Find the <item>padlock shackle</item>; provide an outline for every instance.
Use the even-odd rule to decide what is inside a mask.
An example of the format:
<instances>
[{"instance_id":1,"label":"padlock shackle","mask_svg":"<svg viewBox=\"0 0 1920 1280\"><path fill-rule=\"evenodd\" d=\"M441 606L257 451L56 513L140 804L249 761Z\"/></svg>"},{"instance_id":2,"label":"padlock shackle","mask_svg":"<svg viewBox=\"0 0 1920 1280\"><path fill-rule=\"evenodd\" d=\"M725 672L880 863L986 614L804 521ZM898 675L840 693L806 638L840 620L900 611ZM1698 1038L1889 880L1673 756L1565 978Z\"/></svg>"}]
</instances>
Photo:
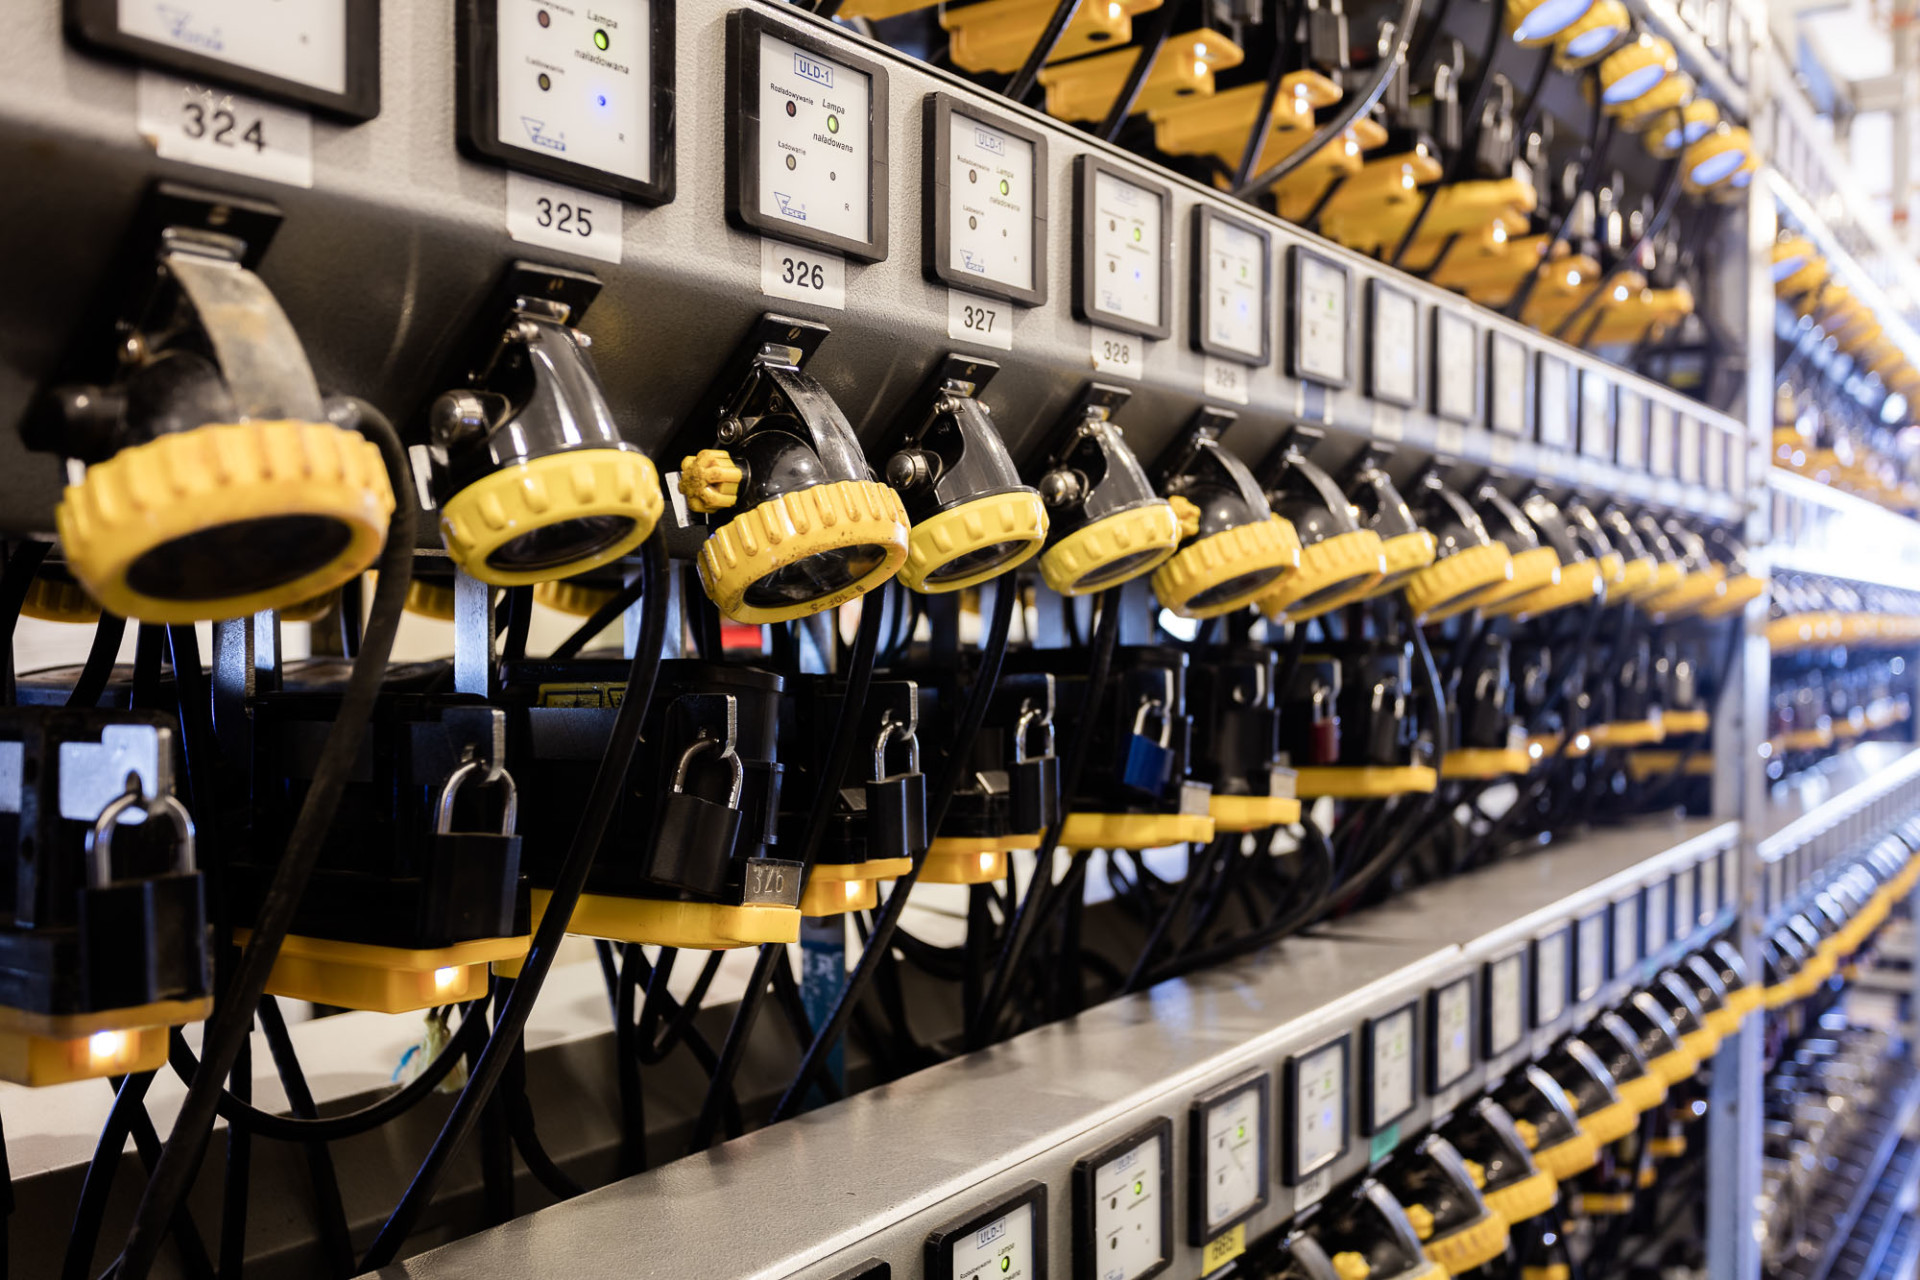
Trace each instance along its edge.
<instances>
[{"instance_id":1,"label":"padlock shackle","mask_svg":"<svg viewBox=\"0 0 1920 1280\"><path fill-rule=\"evenodd\" d=\"M1029 727L1037 721L1045 733L1045 749L1041 756L1050 757L1055 754L1055 729L1050 710L1028 705L1020 715L1015 726L1014 762L1018 764L1029 762L1026 746Z\"/></svg>"},{"instance_id":2,"label":"padlock shackle","mask_svg":"<svg viewBox=\"0 0 1920 1280\"><path fill-rule=\"evenodd\" d=\"M895 721L890 711L884 715L874 746L874 762L873 781L879 781L887 777L885 759L888 742L897 736L907 745L909 752L909 773L920 773L920 755L915 727L910 723Z\"/></svg>"},{"instance_id":3,"label":"padlock shackle","mask_svg":"<svg viewBox=\"0 0 1920 1280\"><path fill-rule=\"evenodd\" d=\"M88 834L86 845L89 886L96 889L103 888L112 883L111 854L112 834L124 814L135 809L148 816L161 811L172 821L177 837L177 874L193 874L197 871L195 826L185 806L169 792L150 799L141 792L138 773L129 773L126 790L107 805L96 819Z\"/></svg>"},{"instance_id":4,"label":"padlock shackle","mask_svg":"<svg viewBox=\"0 0 1920 1280\"><path fill-rule=\"evenodd\" d=\"M499 767L493 780L485 778L490 766L477 759L467 759L449 775L436 804L435 831L438 835L451 834L455 801L459 789L477 774L481 776L479 785L499 785L504 787L506 794L501 827L501 835L513 835L517 824L517 787L512 777L504 767Z\"/></svg>"},{"instance_id":5,"label":"padlock shackle","mask_svg":"<svg viewBox=\"0 0 1920 1280\"><path fill-rule=\"evenodd\" d=\"M730 767L730 789L727 809L738 809L744 788L744 766L731 741L723 745L708 737L699 736L679 756L670 785L670 794L684 794L686 776L695 757L706 750L719 750L721 760L728 762Z\"/></svg>"}]
</instances>

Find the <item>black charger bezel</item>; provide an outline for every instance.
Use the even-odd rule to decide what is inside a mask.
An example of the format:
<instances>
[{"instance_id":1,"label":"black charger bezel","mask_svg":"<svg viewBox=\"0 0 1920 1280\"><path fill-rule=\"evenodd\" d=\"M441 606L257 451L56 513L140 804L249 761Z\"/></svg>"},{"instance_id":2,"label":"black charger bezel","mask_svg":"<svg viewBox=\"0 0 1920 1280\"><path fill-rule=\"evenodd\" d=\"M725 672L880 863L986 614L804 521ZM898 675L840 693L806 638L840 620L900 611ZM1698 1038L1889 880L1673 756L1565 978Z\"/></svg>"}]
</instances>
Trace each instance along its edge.
<instances>
[{"instance_id":1,"label":"black charger bezel","mask_svg":"<svg viewBox=\"0 0 1920 1280\"><path fill-rule=\"evenodd\" d=\"M1209 356L1254 368L1264 368L1272 362L1274 319L1273 296L1273 245L1271 232L1265 228L1205 204L1196 204L1193 213L1193 254L1189 296L1191 308L1191 339L1194 350ZM1213 228L1222 222L1258 236L1261 242L1261 295L1259 321L1260 351L1257 355L1216 342L1209 337L1207 320Z\"/></svg>"},{"instance_id":2,"label":"black charger bezel","mask_svg":"<svg viewBox=\"0 0 1920 1280\"><path fill-rule=\"evenodd\" d=\"M1048 295L1048 146L1044 133L977 107L937 90L924 98L925 166L923 189L927 234L925 240L925 270L929 280L971 293L1034 307L1045 305ZM1033 288L1023 288L954 269L950 265L952 213L950 194L950 122L956 113L1029 143L1034 149L1034 176L1031 209L1032 236L1031 253Z\"/></svg>"},{"instance_id":3,"label":"black charger bezel","mask_svg":"<svg viewBox=\"0 0 1920 1280\"><path fill-rule=\"evenodd\" d=\"M1074 183L1076 203L1074 233L1072 314L1084 322L1149 339L1164 340L1172 334L1173 240L1173 206L1171 188L1146 179L1131 170L1089 153L1076 157ZM1104 174L1153 195L1161 201L1159 322L1148 324L1101 309L1095 302L1095 219L1094 194L1097 177Z\"/></svg>"},{"instance_id":4,"label":"black charger bezel","mask_svg":"<svg viewBox=\"0 0 1920 1280\"><path fill-rule=\"evenodd\" d=\"M1074 1280L1097 1280L1094 1179L1097 1169L1159 1136L1164 1157L1158 1174L1160 1183L1161 1259L1131 1280L1147 1280L1162 1273L1172 1264L1174 1240L1173 1169L1175 1157L1173 1124L1168 1117L1155 1117L1140 1127L1076 1161L1072 1169L1074 1264Z\"/></svg>"},{"instance_id":5,"label":"black charger bezel","mask_svg":"<svg viewBox=\"0 0 1920 1280\"><path fill-rule=\"evenodd\" d=\"M995 1219L1005 1216L1022 1207L1031 1207L1033 1224L1032 1243L1033 1280L1046 1280L1048 1269L1047 1187L1042 1182L1028 1181L997 1201L930 1233L925 1246L926 1273L928 1280L949 1280L953 1274L953 1251L956 1240L979 1230Z\"/></svg>"},{"instance_id":6,"label":"black charger bezel","mask_svg":"<svg viewBox=\"0 0 1920 1280\"><path fill-rule=\"evenodd\" d=\"M1188 1191L1190 1215L1189 1244L1199 1249L1269 1206L1272 1196L1271 1139L1273 1120L1271 1073L1263 1069L1227 1082L1196 1097L1191 1105L1189 1123L1189 1164ZM1258 1097L1256 1128L1259 1194L1251 1204L1209 1231L1204 1214L1207 1159L1206 1119L1209 1109L1251 1088Z\"/></svg>"}]
</instances>

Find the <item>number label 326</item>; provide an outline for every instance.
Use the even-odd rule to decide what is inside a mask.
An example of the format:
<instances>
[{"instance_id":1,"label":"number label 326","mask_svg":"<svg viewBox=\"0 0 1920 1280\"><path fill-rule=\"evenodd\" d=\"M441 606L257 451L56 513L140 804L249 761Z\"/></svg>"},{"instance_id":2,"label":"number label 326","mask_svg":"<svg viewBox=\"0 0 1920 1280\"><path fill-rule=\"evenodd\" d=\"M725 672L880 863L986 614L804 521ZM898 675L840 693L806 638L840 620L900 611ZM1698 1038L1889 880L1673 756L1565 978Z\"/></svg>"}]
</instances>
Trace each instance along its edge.
<instances>
[{"instance_id":1,"label":"number label 326","mask_svg":"<svg viewBox=\"0 0 1920 1280\"><path fill-rule=\"evenodd\" d=\"M768 238L762 238L761 289L764 295L809 303L835 309L845 309L846 260L839 255L805 248Z\"/></svg>"}]
</instances>

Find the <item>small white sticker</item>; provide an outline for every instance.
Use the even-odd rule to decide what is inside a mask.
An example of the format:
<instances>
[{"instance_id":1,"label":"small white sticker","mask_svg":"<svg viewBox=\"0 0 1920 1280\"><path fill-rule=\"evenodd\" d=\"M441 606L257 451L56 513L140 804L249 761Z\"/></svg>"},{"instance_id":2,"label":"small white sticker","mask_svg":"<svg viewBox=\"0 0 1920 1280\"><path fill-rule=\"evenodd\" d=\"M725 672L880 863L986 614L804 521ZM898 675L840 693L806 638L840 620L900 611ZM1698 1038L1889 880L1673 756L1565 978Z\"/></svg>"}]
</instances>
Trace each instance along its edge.
<instances>
[{"instance_id":1,"label":"small white sticker","mask_svg":"<svg viewBox=\"0 0 1920 1280\"><path fill-rule=\"evenodd\" d=\"M1205 394L1210 398L1245 405L1250 404L1250 390L1251 370L1244 365L1207 355L1204 361Z\"/></svg>"},{"instance_id":2,"label":"small white sticker","mask_svg":"<svg viewBox=\"0 0 1920 1280\"><path fill-rule=\"evenodd\" d=\"M845 310L845 259L838 254L807 248L768 238L762 238L761 288L764 295L801 301L838 310Z\"/></svg>"},{"instance_id":3,"label":"small white sticker","mask_svg":"<svg viewBox=\"0 0 1920 1280\"><path fill-rule=\"evenodd\" d=\"M1517 452L1515 439L1502 435L1495 435L1491 441L1491 459L1495 465L1506 466L1513 462Z\"/></svg>"},{"instance_id":4,"label":"small white sticker","mask_svg":"<svg viewBox=\"0 0 1920 1280\"><path fill-rule=\"evenodd\" d=\"M1093 367L1096 372L1136 379L1142 376L1145 359L1146 341L1138 336L1120 333L1094 325L1091 329L1090 353Z\"/></svg>"},{"instance_id":5,"label":"small white sticker","mask_svg":"<svg viewBox=\"0 0 1920 1280\"><path fill-rule=\"evenodd\" d=\"M153 146L159 157L305 188L313 186L311 119L306 112L269 103L224 89L215 89L143 69L137 87L137 131Z\"/></svg>"},{"instance_id":6,"label":"small white sticker","mask_svg":"<svg viewBox=\"0 0 1920 1280\"><path fill-rule=\"evenodd\" d=\"M1331 1188L1332 1166L1327 1165L1303 1179L1295 1189L1294 1198L1294 1207L1296 1212L1317 1203L1326 1197Z\"/></svg>"},{"instance_id":7,"label":"small white sticker","mask_svg":"<svg viewBox=\"0 0 1920 1280\"><path fill-rule=\"evenodd\" d=\"M1441 420L1437 422L1435 428L1435 450L1440 454L1458 458L1464 451L1466 438L1464 429L1460 423Z\"/></svg>"},{"instance_id":8,"label":"small white sticker","mask_svg":"<svg viewBox=\"0 0 1920 1280\"><path fill-rule=\"evenodd\" d=\"M1013 306L1008 303L951 288L948 292L948 335L952 339L1008 351L1013 349Z\"/></svg>"},{"instance_id":9,"label":"small white sticker","mask_svg":"<svg viewBox=\"0 0 1920 1280\"><path fill-rule=\"evenodd\" d=\"M1405 413L1401 407L1378 401L1374 401L1374 434L1378 439L1397 441L1403 438L1404 433Z\"/></svg>"},{"instance_id":10,"label":"small white sticker","mask_svg":"<svg viewBox=\"0 0 1920 1280\"><path fill-rule=\"evenodd\" d=\"M613 263L620 262L622 241L622 203L616 198L600 196L510 171L507 176L507 228L511 239Z\"/></svg>"}]
</instances>

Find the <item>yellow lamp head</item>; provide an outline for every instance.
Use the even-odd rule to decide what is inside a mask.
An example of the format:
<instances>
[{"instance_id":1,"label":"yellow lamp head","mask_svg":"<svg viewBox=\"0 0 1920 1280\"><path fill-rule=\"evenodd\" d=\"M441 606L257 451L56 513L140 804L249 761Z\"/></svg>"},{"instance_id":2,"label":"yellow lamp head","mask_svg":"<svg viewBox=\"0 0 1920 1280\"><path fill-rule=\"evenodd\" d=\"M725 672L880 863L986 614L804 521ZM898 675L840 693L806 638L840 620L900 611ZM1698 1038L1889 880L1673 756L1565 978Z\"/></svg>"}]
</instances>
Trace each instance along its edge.
<instances>
[{"instance_id":1,"label":"yellow lamp head","mask_svg":"<svg viewBox=\"0 0 1920 1280\"><path fill-rule=\"evenodd\" d=\"M1631 29L1631 18L1622 0L1595 0L1584 15L1563 29L1555 39L1555 65L1563 71L1571 71L1589 66L1603 58Z\"/></svg>"},{"instance_id":2,"label":"yellow lamp head","mask_svg":"<svg viewBox=\"0 0 1920 1280\"><path fill-rule=\"evenodd\" d=\"M650 534L665 505L654 463L621 436L588 352L590 340L575 327L600 286L588 275L514 265L494 297L477 313L428 419L441 537L457 568L495 586L521 586L576 575L629 554Z\"/></svg>"},{"instance_id":3,"label":"yellow lamp head","mask_svg":"<svg viewBox=\"0 0 1920 1280\"><path fill-rule=\"evenodd\" d=\"M1682 179L1686 190L1696 194L1703 193L1731 180L1736 172L1748 161L1752 149L1750 136L1746 130L1723 123L1686 147L1682 154Z\"/></svg>"},{"instance_id":4,"label":"yellow lamp head","mask_svg":"<svg viewBox=\"0 0 1920 1280\"><path fill-rule=\"evenodd\" d=\"M1039 560L1042 578L1055 593L1071 596L1101 591L1152 571L1171 558L1189 533L1172 504L1157 492L1112 417L1132 395L1127 389L1092 382L1062 421L1035 484L1047 509L1049 524L1046 547Z\"/></svg>"},{"instance_id":5,"label":"yellow lamp head","mask_svg":"<svg viewBox=\"0 0 1920 1280\"><path fill-rule=\"evenodd\" d=\"M1558 571L1551 583L1508 595L1484 607L1491 616L1534 617L1563 608L1590 603L1604 596L1606 571L1601 561L1612 549L1594 541L1591 530L1545 493L1533 492L1520 505L1525 518L1533 527L1543 548L1550 549L1558 561Z\"/></svg>"},{"instance_id":6,"label":"yellow lamp head","mask_svg":"<svg viewBox=\"0 0 1920 1280\"><path fill-rule=\"evenodd\" d=\"M1629 110L1623 113L1623 124L1631 133L1644 134L1664 121L1675 120L1682 108L1693 100L1697 87L1692 77L1682 71L1676 71L1662 80L1652 89L1629 105Z\"/></svg>"},{"instance_id":7,"label":"yellow lamp head","mask_svg":"<svg viewBox=\"0 0 1920 1280\"><path fill-rule=\"evenodd\" d=\"M45 560L36 572L21 606L22 616L50 622L76 624L97 623L101 615L100 607L79 584L64 564Z\"/></svg>"},{"instance_id":8,"label":"yellow lamp head","mask_svg":"<svg viewBox=\"0 0 1920 1280\"><path fill-rule=\"evenodd\" d=\"M1710 98L1694 97L1683 105L1658 112L1642 123L1641 137L1643 145L1650 154L1659 159L1669 159L1680 154L1686 146L1700 139L1720 122L1719 108Z\"/></svg>"},{"instance_id":9,"label":"yellow lamp head","mask_svg":"<svg viewBox=\"0 0 1920 1280\"><path fill-rule=\"evenodd\" d=\"M1524 510L1500 489L1497 477L1484 476L1472 492L1471 506L1490 536L1508 551L1508 581L1491 583L1467 605L1491 612L1505 612L1507 603L1559 584L1561 556L1556 548L1545 543Z\"/></svg>"},{"instance_id":10,"label":"yellow lamp head","mask_svg":"<svg viewBox=\"0 0 1920 1280\"><path fill-rule=\"evenodd\" d=\"M87 384L54 387L22 429L27 445L86 463L85 476L66 488L54 514L66 567L101 608L143 622L181 624L285 608L327 593L366 569L379 553L395 501L380 449L356 430L330 419L300 341L274 296L253 270L280 216L266 205L155 187L123 252L140 268L117 276L97 310L98 328L79 335L69 364Z\"/></svg>"},{"instance_id":11,"label":"yellow lamp head","mask_svg":"<svg viewBox=\"0 0 1920 1280\"><path fill-rule=\"evenodd\" d=\"M1299 623L1368 596L1387 573L1380 534L1362 524L1358 512L1330 476L1308 457L1309 450L1325 436L1320 430L1304 426L1295 428L1279 442L1262 467L1262 482L1275 511L1296 530L1301 548L1299 571L1281 579L1276 587L1257 601L1266 616Z\"/></svg>"},{"instance_id":12,"label":"yellow lamp head","mask_svg":"<svg viewBox=\"0 0 1920 1280\"><path fill-rule=\"evenodd\" d=\"M1411 577L1405 587L1406 601L1418 620L1433 622L1456 616L1504 594L1513 581L1513 554L1507 544L1489 532L1486 522L1461 493L1445 483L1439 467L1424 472L1412 487L1419 523L1436 539L1436 561Z\"/></svg>"},{"instance_id":13,"label":"yellow lamp head","mask_svg":"<svg viewBox=\"0 0 1920 1280\"><path fill-rule=\"evenodd\" d=\"M1345 480L1345 489L1365 525L1380 537L1387 571L1368 596L1378 597L1404 588L1410 580L1433 564L1439 551L1436 535L1424 527L1384 466L1393 450L1373 445L1360 451Z\"/></svg>"},{"instance_id":14,"label":"yellow lamp head","mask_svg":"<svg viewBox=\"0 0 1920 1280\"><path fill-rule=\"evenodd\" d=\"M1592 7L1594 0L1506 0L1506 23L1515 43L1525 47L1536 47L1552 43L1568 28L1585 16Z\"/></svg>"},{"instance_id":15,"label":"yellow lamp head","mask_svg":"<svg viewBox=\"0 0 1920 1280\"><path fill-rule=\"evenodd\" d=\"M1771 272L1777 295L1784 297L1795 297L1817 287L1830 275L1830 269L1810 239L1796 233L1786 232L1776 242L1771 253Z\"/></svg>"},{"instance_id":16,"label":"yellow lamp head","mask_svg":"<svg viewBox=\"0 0 1920 1280\"><path fill-rule=\"evenodd\" d=\"M980 394L999 366L983 358L952 354L941 363L904 420L907 424L885 466L888 483L900 494L912 524L907 559L899 574L904 585L923 594L941 594L976 585L1013 569L1041 551L1048 529L1047 511L1037 491L1022 482Z\"/></svg>"},{"instance_id":17,"label":"yellow lamp head","mask_svg":"<svg viewBox=\"0 0 1920 1280\"><path fill-rule=\"evenodd\" d=\"M852 428L829 393L804 370L828 330L812 322L767 314L754 325L688 419L667 454L680 459L679 486L689 510L712 528L696 559L703 586L723 616L740 623L761 624L802 618L853 600L894 577L907 559L910 529L899 493L875 481Z\"/></svg>"},{"instance_id":18,"label":"yellow lamp head","mask_svg":"<svg viewBox=\"0 0 1920 1280\"><path fill-rule=\"evenodd\" d=\"M1153 573L1152 586L1162 606L1185 618L1210 618L1238 611L1299 568L1301 547L1291 524L1271 511L1265 494L1241 460L1221 447L1220 437L1236 418L1227 411L1204 406L1156 464L1154 474L1183 521L1182 546Z\"/></svg>"},{"instance_id":19,"label":"yellow lamp head","mask_svg":"<svg viewBox=\"0 0 1920 1280\"><path fill-rule=\"evenodd\" d=\"M1609 113L1634 119L1642 112L1641 103L1679 70L1677 58L1671 44L1663 38L1642 32L1636 39L1607 55L1601 62L1599 70L1601 108Z\"/></svg>"}]
</instances>

